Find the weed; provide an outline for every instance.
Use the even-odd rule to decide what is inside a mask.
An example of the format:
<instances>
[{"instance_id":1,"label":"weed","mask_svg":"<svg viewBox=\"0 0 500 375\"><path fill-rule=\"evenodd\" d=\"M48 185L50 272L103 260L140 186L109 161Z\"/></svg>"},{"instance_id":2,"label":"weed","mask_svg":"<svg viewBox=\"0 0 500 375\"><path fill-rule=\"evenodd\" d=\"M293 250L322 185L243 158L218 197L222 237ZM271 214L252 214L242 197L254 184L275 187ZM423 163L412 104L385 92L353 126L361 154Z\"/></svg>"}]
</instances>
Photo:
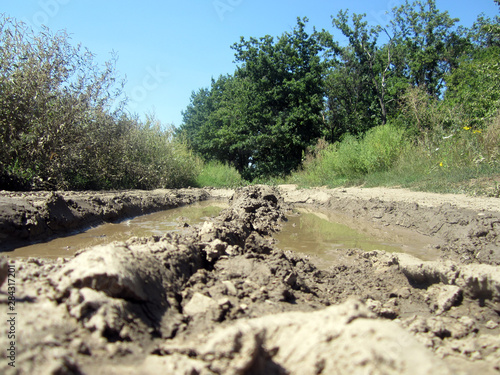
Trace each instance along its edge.
<instances>
[{"instance_id":1,"label":"weed","mask_svg":"<svg viewBox=\"0 0 500 375\"><path fill-rule=\"evenodd\" d=\"M243 186L245 183L238 172L235 168L217 161L212 161L203 165L196 179L196 186L203 187L234 187Z\"/></svg>"}]
</instances>

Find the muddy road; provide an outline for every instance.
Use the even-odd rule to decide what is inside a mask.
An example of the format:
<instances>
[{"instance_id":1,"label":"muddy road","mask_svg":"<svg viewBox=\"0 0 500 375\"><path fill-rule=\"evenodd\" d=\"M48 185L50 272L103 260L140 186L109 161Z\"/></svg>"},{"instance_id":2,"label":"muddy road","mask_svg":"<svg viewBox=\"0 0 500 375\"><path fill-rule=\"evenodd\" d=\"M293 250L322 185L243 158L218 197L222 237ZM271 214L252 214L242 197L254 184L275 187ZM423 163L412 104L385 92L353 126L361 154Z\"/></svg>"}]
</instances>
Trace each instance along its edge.
<instances>
[{"instance_id":1,"label":"muddy road","mask_svg":"<svg viewBox=\"0 0 500 375\"><path fill-rule=\"evenodd\" d=\"M321 189L299 190L292 186L277 187L253 186L235 191L195 189L117 192L57 193L0 193L0 245L3 251L0 261L0 314L5 325L0 336L0 373L12 374L403 374L500 374L500 204L498 199L416 193L393 189ZM404 232L428 243L422 251L437 252L437 260L425 261L409 255L349 248L335 248L335 263L321 268L316 258L282 250L272 235L281 229L292 209L302 206L342 216L346 223L364 221L395 235ZM199 225L186 225L182 231L102 245L82 250L72 257L55 259L9 257L9 251L27 241L42 240L93 225L209 199L227 200L229 206L216 217Z\"/></svg>"}]
</instances>

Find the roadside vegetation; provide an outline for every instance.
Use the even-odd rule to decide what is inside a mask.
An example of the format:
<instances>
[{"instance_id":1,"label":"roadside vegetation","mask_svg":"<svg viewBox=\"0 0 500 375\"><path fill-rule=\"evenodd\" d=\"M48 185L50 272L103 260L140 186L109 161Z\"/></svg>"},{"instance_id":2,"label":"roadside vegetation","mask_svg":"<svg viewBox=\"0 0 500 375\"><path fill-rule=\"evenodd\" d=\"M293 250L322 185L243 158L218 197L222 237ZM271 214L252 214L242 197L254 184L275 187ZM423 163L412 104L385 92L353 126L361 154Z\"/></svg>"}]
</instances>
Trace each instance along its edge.
<instances>
[{"instance_id":1,"label":"roadside vegetation","mask_svg":"<svg viewBox=\"0 0 500 375\"><path fill-rule=\"evenodd\" d=\"M48 30L35 34L24 25L4 16L0 20L0 189L16 190L101 189L113 189L175 187L194 185L202 163L184 143L174 137L173 129L168 129L152 116L141 122L138 117L128 114L122 98L122 86L115 74L113 59L102 66L96 64L92 53L79 46L73 47L66 33L60 32L53 34Z\"/></svg>"},{"instance_id":2,"label":"roadside vegetation","mask_svg":"<svg viewBox=\"0 0 500 375\"><path fill-rule=\"evenodd\" d=\"M307 32L307 19L298 19L296 27L278 37L244 38L233 45L238 66L233 74L213 79L210 87L193 92L190 104L184 112L184 122L179 130L193 151L206 161L217 161L234 167L245 180L255 183L295 183L302 186L383 185L444 192L463 192L498 196L500 192L500 65L500 16L493 19L480 15L472 28L463 27L445 11L438 10L434 0L407 2L393 9L391 22L384 26L370 26L364 16L341 11L332 20L332 27L341 32L347 41L347 45L340 45L327 30Z\"/></svg>"},{"instance_id":3,"label":"roadside vegetation","mask_svg":"<svg viewBox=\"0 0 500 375\"><path fill-rule=\"evenodd\" d=\"M200 171L196 179L196 186L201 187L219 187L217 188L227 187L234 188L243 186L249 183L243 180L237 170L232 166L216 161L210 161L205 163L201 166Z\"/></svg>"},{"instance_id":4,"label":"roadside vegetation","mask_svg":"<svg viewBox=\"0 0 500 375\"><path fill-rule=\"evenodd\" d=\"M444 193L464 193L500 197L500 115L485 121L484 127L472 128L467 120L461 120L455 111L451 118L458 123L455 127L446 127L436 117L432 127L415 137L414 132L391 123L374 127L361 136L346 135L340 142L329 144L322 140L306 154L305 159L300 169L275 183L293 183L304 187L319 186L333 187L350 185L377 186L393 186ZM426 108L419 104L419 114L424 116L427 111L431 112L428 116L443 115L442 109Z\"/></svg>"},{"instance_id":5,"label":"roadside vegetation","mask_svg":"<svg viewBox=\"0 0 500 375\"><path fill-rule=\"evenodd\" d=\"M193 92L180 127L175 129L159 122L152 114L143 120L127 111L127 102L123 94L123 84L116 75L114 58L99 66L90 51L73 45L65 32L51 33L48 29L38 34L7 16L0 16L0 189L17 190L151 189L196 186L240 186L251 183L295 183L303 186L384 185L436 191L500 195L500 17L490 18L480 15L470 28L462 26L445 11L438 10L434 0L408 1L392 10L392 22L383 26L369 26L365 16L342 11L332 18L332 29L341 32L347 43L340 44L329 30L309 29L307 18L298 18L296 26L278 37L242 38L234 44L236 72L213 79L210 86Z\"/></svg>"}]
</instances>

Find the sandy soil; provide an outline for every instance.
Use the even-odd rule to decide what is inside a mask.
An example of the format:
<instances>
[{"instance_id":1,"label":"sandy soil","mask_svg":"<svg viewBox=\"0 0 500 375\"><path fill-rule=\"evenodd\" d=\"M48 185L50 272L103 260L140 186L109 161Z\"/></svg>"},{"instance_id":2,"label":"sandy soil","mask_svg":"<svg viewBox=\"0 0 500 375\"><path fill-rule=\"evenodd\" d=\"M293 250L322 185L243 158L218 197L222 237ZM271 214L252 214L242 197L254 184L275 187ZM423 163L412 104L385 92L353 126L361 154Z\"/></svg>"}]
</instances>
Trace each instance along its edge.
<instances>
[{"instance_id":1,"label":"sandy soil","mask_svg":"<svg viewBox=\"0 0 500 375\"><path fill-rule=\"evenodd\" d=\"M189 189L177 191L85 193L0 193L0 229L2 245L6 251L17 241L26 241L64 233L79 227L210 198L229 199L230 207L204 225L188 227L185 231L86 249L70 259L10 259L0 256L0 315L4 318L5 330L0 336L0 372L8 374L159 374L344 374L500 374L500 206L498 198L479 198L418 193L394 189L323 189L299 190L292 186L271 187L257 186L234 191ZM438 261L423 261L407 255L355 249L338 249L338 262L327 269L318 269L311 259L280 250L271 237L295 205L307 205L386 227L411 231L429 237L429 243L442 254Z\"/></svg>"}]
</instances>

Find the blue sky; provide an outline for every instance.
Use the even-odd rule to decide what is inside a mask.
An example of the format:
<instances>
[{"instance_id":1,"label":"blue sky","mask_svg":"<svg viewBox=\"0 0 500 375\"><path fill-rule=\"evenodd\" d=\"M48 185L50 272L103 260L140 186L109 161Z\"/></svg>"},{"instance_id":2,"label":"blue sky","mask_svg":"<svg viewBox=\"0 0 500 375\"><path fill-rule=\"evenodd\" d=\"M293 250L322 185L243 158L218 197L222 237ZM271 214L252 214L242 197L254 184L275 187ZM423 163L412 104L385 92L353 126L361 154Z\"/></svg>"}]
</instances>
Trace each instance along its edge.
<instances>
[{"instance_id":1,"label":"blue sky","mask_svg":"<svg viewBox=\"0 0 500 375\"><path fill-rule=\"evenodd\" d=\"M181 112L189 103L191 92L209 86L212 77L235 72L234 51L229 47L240 40L240 36L259 37L266 35L277 36L294 28L297 17L309 17L309 26L334 32L331 23L331 15L335 15L343 8L355 13L366 13L370 24L386 24L389 19L385 12L403 3L403 0L370 0L344 1L308 0L179 0L175 1L131 0L0 0L0 12L29 24L37 30L43 23L53 31L65 29L75 45L80 43L95 54L98 62L110 60L112 50L118 54L117 70L120 77L126 77L125 92L129 98L129 108L140 115L153 112L165 124L181 125L182 119ZM470 27L480 13L493 17L498 14L498 6L491 0L436 0L438 8L461 20L461 24Z\"/></svg>"}]
</instances>

